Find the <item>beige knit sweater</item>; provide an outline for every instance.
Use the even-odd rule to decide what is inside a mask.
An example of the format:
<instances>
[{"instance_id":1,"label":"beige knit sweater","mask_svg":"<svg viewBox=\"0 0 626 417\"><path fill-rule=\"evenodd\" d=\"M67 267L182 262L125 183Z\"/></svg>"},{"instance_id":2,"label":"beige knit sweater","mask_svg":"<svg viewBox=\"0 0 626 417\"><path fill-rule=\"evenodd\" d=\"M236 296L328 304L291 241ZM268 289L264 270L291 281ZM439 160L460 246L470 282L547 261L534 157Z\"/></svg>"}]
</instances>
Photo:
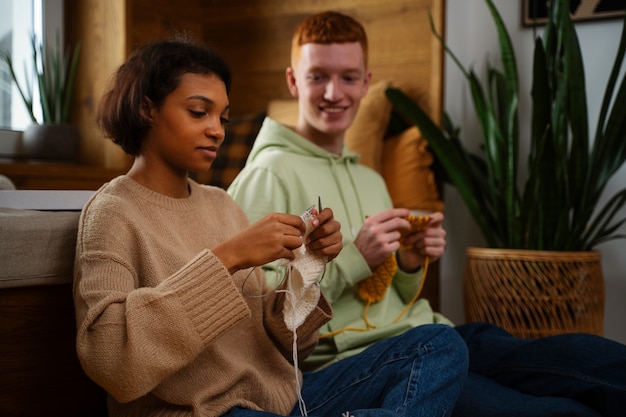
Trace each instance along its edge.
<instances>
[{"instance_id":1,"label":"beige knit sweater","mask_svg":"<svg viewBox=\"0 0 626 417\"><path fill-rule=\"evenodd\" d=\"M231 276L210 249L248 225L245 215L223 190L190 182L191 196L184 199L169 198L145 188L126 176L121 176L102 187L85 206L80 220L76 257L74 291L78 329L77 352L85 372L109 393L109 416L218 416L237 406L287 415L297 402L291 350L293 335L285 326L282 314L285 295L269 291L259 267L246 280L245 295L270 293L264 297L244 297L241 291L243 281L250 270L240 271ZM317 307L298 330L299 358L309 355L317 341L317 329L331 318L332 310L322 295Z\"/></svg>"}]
</instances>

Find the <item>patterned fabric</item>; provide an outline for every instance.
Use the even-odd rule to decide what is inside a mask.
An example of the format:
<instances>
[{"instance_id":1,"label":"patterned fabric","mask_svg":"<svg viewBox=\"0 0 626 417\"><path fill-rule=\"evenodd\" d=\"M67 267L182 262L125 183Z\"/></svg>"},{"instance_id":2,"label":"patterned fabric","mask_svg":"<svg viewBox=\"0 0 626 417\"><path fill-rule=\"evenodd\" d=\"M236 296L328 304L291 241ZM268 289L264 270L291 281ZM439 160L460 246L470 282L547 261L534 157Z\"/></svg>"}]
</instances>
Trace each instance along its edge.
<instances>
[{"instance_id":1,"label":"patterned fabric","mask_svg":"<svg viewBox=\"0 0 626 417\"><path fill-rule=\"evenodd\" d=\"M224 142L221 147L217 157L213 163L211 169L205 173L199 173L192 176L199 183L217 186L224 189L228 187L244 166L248 155L265 117L265 113L257 114L231 118L229 123L226 126L226 137Z\"/></svg>"}]
</instances>

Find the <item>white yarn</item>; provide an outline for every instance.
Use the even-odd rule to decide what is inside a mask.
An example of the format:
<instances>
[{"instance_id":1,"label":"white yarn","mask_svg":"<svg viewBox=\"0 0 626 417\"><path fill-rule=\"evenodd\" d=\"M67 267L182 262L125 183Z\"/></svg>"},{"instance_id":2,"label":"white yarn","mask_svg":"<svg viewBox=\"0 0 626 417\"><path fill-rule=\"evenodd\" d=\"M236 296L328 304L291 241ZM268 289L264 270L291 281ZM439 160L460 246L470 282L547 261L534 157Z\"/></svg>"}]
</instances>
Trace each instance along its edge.
<instances>
[{"instance_id":1,"label":"white yarn","mask_svg":"<svg viewBox=\"0 0 626 417\"><path fill-rule=\"evenodd\" d=\"M296 392L298 399L298 403L300 410L301 416L308 416L305 402L301 392L302 390L302 384L299 377L298 353L297 340L297 332L295 328L291 330L293 335L292 350L292 358L294 366L294 376L296 387ZM291 300L292 295L289 291L285 290L280 290L276 292L282 292L286 293L287 299Z\"/></svg>"},{"instance_id":2,"label":"white yarn","mask_svg":"<svg viewBox=\"0 0 626 417\"><path fill-rule=\"evenodd\" d=\"M290 295L287 299L284 305L283 312L286 325L288 329L293 331L299 327L304 322L306 318L316 307L320 297L321 291L318 283L319 279L325 268L326 260L323 256L319 256L307 251L304 243L294 251L295 259L287 263L287 289ZM311 222L313 217L309 209L300 216L306 224L306 230L302 240L305 241L312 228Z\"/></svg>"},{"instance_id":3,"label":"white yarn","mask_svg":"<svg viewBox=\"0 0 626 417\"><path fill-rule=\"evenodd\" d=\"M287 290L275 290L286 294L286 299L283 308L283 313L286 326L293 334L292 354L294 366L296 389L301 416L307 416L306 405L301 393L301 383L299 375L297 340L297 329L317 306L321 294L319 279L324 272L326 264L326 257L307 252L305 242L313 228L312 223L313 216L311 212L313 206L300 215L306 226L306 230L303 237L303 244L294 251L295 258L291 261L284 259L278 261L276 271L286 269ZM242 285L242 293L247 296L254 297L251 295L246 295L244 289L245 283L253 269L246 276Z\"/></svg>"},{"instance_id":4,"label":"white yarn","mask_svg":"<svg viewBox=\"0 0 626 417\"><path fill-rule=\"evenodd\" d=\"M301 416L308 416L305 402L301 392L301 383L299 376L297 337L297 328L304 322L306 318L316 307L321 293L318 278L323 274L326 262L326 258L307 252L305 242L312 229L312 220L311 207L300 216L307 227L303 237L303 244L294 251L295 260L281 262L287 269L287 282L286 299L283 308L283 313L286 326L293 334L292 356L294 367L296 389Z\"/></svg>"}]
</instances>

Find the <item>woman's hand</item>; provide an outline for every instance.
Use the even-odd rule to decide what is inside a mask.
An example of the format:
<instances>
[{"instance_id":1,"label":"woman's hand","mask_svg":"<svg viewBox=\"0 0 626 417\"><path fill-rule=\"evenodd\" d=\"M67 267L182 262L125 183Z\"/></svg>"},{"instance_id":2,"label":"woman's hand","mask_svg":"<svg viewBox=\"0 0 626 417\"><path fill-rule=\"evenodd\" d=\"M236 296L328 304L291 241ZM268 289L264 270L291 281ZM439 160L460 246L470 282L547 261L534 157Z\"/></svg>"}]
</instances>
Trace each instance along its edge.
<instances>
[{"instance_id":1,"label":"woman's hand","mask_svg":"<svg viewBox=\"0 0 626 417\"><path fill-rule=\"evenodd\" d=\"M342 242L342 235L340 231L340 223L334 219L334 214L330 208L324 208L320 214L316 210L312 211L315 216L312 220L312 224L314 228L308 236L306 244L308 249L314 253L326 257L328 261L334 259L340 252L343 247Z\"/></svg>"},{"instance_id":2,"label":"woman's hand","mask_svg":"<svg viewBox=\"0 0 626 417\"><path fill-rule=\"evenodd\" d=\"M305 224L299 216L279 213L271 213L260 219L235 236L212 249L213 253L219 258L231 274L239 270L255 266L260 266L282 258L290 260L294 258L293 250L301 246L303 242L302 238L306 229Z\"/></svg>"},{"instance_id":3,"label":"woman's hand","mask_svg":"<svg viewBox=\"0 0 626 417\"><path fill-rule=\"evenodd\" d=\"M443 255L446 245L446 232L442 225L445 216L439 212L435 212L429 215L430 219L425 230L413 232L405 235L401 241L402 246L398 252L398 258L399 268L406 272L411 272L416 270L423 265L426 257L428 257L430 262L436 261Z\"/></svg>"}]
</instances>

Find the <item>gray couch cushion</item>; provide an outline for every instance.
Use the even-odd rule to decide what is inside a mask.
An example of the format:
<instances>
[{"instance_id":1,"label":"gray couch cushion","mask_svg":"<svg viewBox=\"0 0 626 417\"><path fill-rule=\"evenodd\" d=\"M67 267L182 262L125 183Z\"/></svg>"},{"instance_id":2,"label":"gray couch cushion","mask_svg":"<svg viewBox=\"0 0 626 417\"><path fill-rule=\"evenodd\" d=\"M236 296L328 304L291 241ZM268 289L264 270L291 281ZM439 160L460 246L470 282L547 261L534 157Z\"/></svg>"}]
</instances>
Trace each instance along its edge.
<instances>
[{"instance_id":1,"label":"gray couch cushion","mask_svg":"<svg viewBox=\"0 0 626 417\"><path fill-rule=\"evenodd\" d=\"M79 217L81 211L43 211L0 208L0 288L71 283Z\"/></svg>"}]
</instances>

